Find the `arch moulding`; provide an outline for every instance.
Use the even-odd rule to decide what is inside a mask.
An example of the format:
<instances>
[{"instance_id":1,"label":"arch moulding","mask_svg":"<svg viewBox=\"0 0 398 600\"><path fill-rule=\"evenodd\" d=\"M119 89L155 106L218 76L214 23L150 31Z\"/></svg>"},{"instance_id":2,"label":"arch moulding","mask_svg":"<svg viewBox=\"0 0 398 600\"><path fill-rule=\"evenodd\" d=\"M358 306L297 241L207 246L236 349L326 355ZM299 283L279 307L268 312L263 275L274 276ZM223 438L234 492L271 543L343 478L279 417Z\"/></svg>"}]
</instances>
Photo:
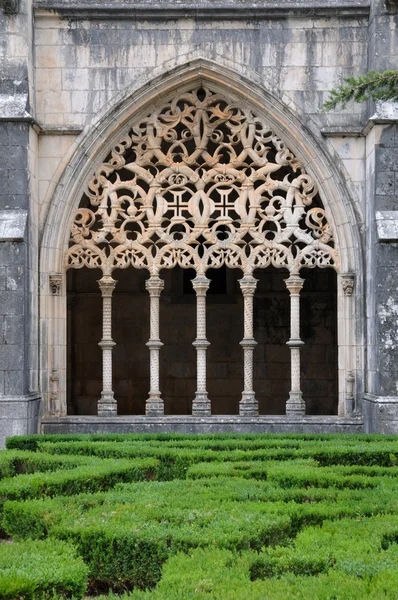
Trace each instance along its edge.
<instances>
[{"instance_id":1,"label":"arch moulding","mask_svg":"<svg viewBox=\"0 0 398 600\"><path fill-rule=\"evenodd\" d=\"M356 212L338 158L329 154L322 143L304 126L298 115L259 85L247 80L230 70L203 59L198 59L185 65L178 67L136 90L128 90L95 120L76 141L75 150L57 186L51 203L42 238L40 265L41 317L41 382L43 398L43 414L50 416L66 416L66 378L67 312L65 260L73 218L89 179L97 166L130 127L132 121L140 118L159 105L169 93L189 91L194 87L208 87L234 102L247 107L264 120L300 161L306 171L316 182L328 222L332 225L339 255L338 279L339 415L348 414L353 405L357 407L363 384L363 348L361 340L362 290L362 267L361 244Z\"/></svg>"}]
</instances>

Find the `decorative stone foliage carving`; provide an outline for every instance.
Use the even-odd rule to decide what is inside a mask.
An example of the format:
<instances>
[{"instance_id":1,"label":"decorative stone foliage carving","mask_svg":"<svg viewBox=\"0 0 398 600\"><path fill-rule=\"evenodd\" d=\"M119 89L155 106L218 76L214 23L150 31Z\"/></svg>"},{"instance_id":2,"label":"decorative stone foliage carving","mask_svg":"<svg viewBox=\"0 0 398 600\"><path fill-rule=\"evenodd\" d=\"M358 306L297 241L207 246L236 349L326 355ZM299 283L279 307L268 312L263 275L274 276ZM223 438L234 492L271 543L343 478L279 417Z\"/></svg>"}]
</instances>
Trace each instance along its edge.
<instances>
[{"instance_id":1,"label":"decorative stone foliage carving","mask_svg":"<svg viewBox=\"0 0 398 600\"><path fill-rule=\"evenodd\" d=\"M259 413L253 386L253 354L256 342L253 336L253 299L257 282L253 275L254 269L271 266L285 268L291 273L286 282L291 298L291 390L286 413L298 416L306 413L300 385L300 362L299 295L304 281L298 276L302 267L339 267L339 259L332 228L328 221L314 181L283 141L248 107L229 102L220 94L207 88L196 88L190 91L178 93L134 123L92 176L73 220L66 262L67 268L101 268L103 276L99 283L103 298L103 391L98 404L98 414L105 416L116 414L117 407L112 388L111 295L116 283L111 276L114 269L132 267L149 270L150 276L146 284L150 295L150 319L151 387L146 407L147 414L153 416L163 415L164 408L159 389L159 297L164 284L159 277L160 269L177 267L196 269L196 276L192 282L197 298L197 337L193 344L197 351L197 391L192 406L192 415L205 416L211 415L211 403L206 392L206 353L209 343L206 336L206 293L211 281L205 276L208 269L224 266L241 269L244 275L240 282L244 303L244 386L239 414L251 417Z\"/></svg>"},{"instance_id":2,"label":"decorative stone foliage carving","mask_svg":"<svg viewBox=\"0 0 398 600\"><path fill-rule=\"evenodd\" d=\"M62 283L62 273L51 273L49 276L49 282L51 294L57 296L55 295L60 295Z\"/></svg>"},{"instance_id":3,"label":"decorative stone foliage carving","mask_svg":"<svg viewBox=\"0 0 398 600\"><path fill-rule=\"evenodd\" d=\"M101 268L104 275L110 275L115 268L147 268L154 277L163 268L194 268L199 275L225 264L231 268L239 268L248 276L257 268L264 268L270 265L287 268L291 273L297 273L303 267L338 267L338 257L332 229L321 203L315 182L280 138L272 132L266 122L258 117L247 107L228 102L222 95L209 89L200 88L177 94L137 121L113 149L89 181L86 192L74 217L66 261L69 268Z\"/></svg>"},{"instance_id":4,"label":"decorative stone foliage carving","mask_svg":"<svg viewBox=\"0 0 398 600\"><path fill-rule=\"evenodd\" d=\"M342 278L342 285L343 291L345 296L351 296L353 295L354 285L355 279L354 281L354 276L351 274L345 274L341 276Z\"/></svg>"}]
</instances>

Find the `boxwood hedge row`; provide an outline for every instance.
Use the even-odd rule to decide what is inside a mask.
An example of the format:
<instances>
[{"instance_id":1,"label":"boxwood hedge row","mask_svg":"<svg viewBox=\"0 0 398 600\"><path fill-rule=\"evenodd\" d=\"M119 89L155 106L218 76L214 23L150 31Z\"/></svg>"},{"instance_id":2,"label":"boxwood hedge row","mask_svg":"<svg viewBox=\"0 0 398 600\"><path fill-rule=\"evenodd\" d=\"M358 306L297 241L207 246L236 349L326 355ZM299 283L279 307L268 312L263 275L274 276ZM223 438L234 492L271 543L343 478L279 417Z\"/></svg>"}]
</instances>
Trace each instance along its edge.
<instances>
[{"instance_id":1,"label":"boxwood hedge row","mask_svg":"<svg viewBox=\"0 0 398 600\"><path fill-rule=\"evenodd\" d=\"M161 600L198 598L232 600L296 598L395 598L398 575L398 479L398 442L394 436L226 435L193 436L161 435L41 436L8 439L7 450L0 455L0 526L7 541L0 545L0 598L79 598L87 594L128 592L129 598ZM1 557L7 549L25 556L25 569ZM50 549L59 560L46 558ZM30 558L35 553L41 560Z\"/></svg>"},{"instance_id":2,"label":"boxwood hedge row","mask_svg":"<svg viewBox=\"0 0 398 600\"><path fill-rule=\"evenodd\" d=\"M52 599L56 597L71 598L76 597L80 598L86 592L88 576L88 569L82 559L78 556L74 547L62 541L52 539L41 541L27 541L23 543L0 544L0 597L4 600L11 600L22 598L26 600L36 600Z\"/></svg>"}]
</instances>

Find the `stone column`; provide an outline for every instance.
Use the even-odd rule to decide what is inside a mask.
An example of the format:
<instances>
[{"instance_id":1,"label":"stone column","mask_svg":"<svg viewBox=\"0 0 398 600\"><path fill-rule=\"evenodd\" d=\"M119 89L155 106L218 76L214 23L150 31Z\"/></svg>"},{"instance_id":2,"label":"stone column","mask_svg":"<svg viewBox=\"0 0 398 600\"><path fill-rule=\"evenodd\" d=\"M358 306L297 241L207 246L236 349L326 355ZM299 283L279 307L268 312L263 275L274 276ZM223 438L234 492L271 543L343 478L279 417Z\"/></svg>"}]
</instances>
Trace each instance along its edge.
<instances>
[{"instance_id":1,"label":"stone column","mask_svg":"<svg viewBox=\"0 0 398 600\"><path fill-rule=\"evenodd\" d=\"M288 400L286 404L286 414L294 416L305 415L305 403L302 397L300 381L300 348L304 343L300 338L300 293L305 281L297 274L292 274L289 278L285 280L286 286L290 293L290 339L287 343L291 351L291 389Z\"/></svg>"},{"instance_id":2,"label":"stone column","mask_svg":"<svg viewBox=\"0 0 398 600\"><path fill-rule=\"evenodd\" d=\"M102 294L103 302L103 332L102 339L99 345L102 349L103 365L103 389L101 393L101 397L98 403L98 416L115 416L117 413L117 405L112 387L112 351L115 343L112 339L112 295L115 288L116 282L110 275L102 277L98 282Z\"/></svg>"},{"instance_id":3,"label":"stone column","mask_svg":"<svg viewBox=\"0 0 398 600\"><path fill-rule=\"evenodd\" d=\"M164 287L164 282L157 276L151 276L145 284L150 296L150 338L146 345L150 351L150 387L149 396L146 403L146 416L160 416L164 414L164 403L161 397L159 387L159 359L160 349L163 345L159 336L159 319L160 295Z\"/></svg>"},{"instance_id":4,"label":"stone column","mask_svg":"<svg viewBox=\"0 0 398 600\"><path fill-rule=\"evenodd\" d=\"M197 277L191 281L197 297L197 335L196 339L193 343L197 351L197 391L192 406L192 416L207 416L211 414L211 404L208 398L206 388L206 351L209 344L206 337L206 294L210 284L210 280L204 275L197 275Z\"/></svg>"},{"instance_id":5,"label":"stone column","mask_svg":"<svg viewBox=\"0 0 398 600\"><path fill-rule=\"evenodd\" d=\"M337 307L338 313L338 373L339 393L338 416L351 415L355 409L355 370L358 365L354 351L354 335L355 325L354 294L355 280L353 273L343 273L338 275L338 302Z\"/></svg>"},{"instance_id":6,"label":"stone column","mask_svg":"<svg viewBox=\"0 0 398 600\"><path fill-rule=\"evenodd\" d=\"M244 299L244 338L240 343L244 351L244 389L242 393L242 398L239 405L239 414L245 416L254 416L258 415L258 402L255 398L255 393L253 389L253 357L254 349L257 343L253 336L253 300L258 280L251 276L244 276L239 282Z\"/></svg>"}]
</instances>

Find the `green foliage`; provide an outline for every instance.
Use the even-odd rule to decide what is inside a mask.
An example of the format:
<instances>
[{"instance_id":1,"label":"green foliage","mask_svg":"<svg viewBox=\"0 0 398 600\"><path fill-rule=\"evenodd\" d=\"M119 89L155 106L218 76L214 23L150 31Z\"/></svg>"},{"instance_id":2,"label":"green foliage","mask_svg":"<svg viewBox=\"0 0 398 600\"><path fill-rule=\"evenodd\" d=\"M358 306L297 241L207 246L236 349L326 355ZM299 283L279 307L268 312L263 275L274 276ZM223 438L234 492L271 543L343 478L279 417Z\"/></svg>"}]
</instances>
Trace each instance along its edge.
<instances>
[{"instance_id":1,"label":"green foliage","mask_svg":"<svg viewBox=\"0 0 398 600\"><path fill-rule=\"evenodd\" d=\"M86 590L88 570L82 559L76 555L76 550L70 545L64 542L52 539L43 541L30 541L0 545L0 597L4 600L36 600L52 599L57 596L65 598L81 598Z\"/></svg>"},{"instance_id":2,"label":"green foliage","mask_svg":"<svg viewBox=\"0 0 398 600\"><path fill-rule=\"evenodd\" d=\"M398 71L392 70L381 72L371 71L364 75L356 77L352 77L344 79L345 83L330 91L330 96L323 106L324 110L331 110L340 104L344 109L349 101L360 103L370 99L384 101L390 100L393 101L398 101Z\"/></svg>"},{"instance_id":3,"label":"green foliage","mask_svg":"<svg viewBox=\"0 0 398 600\"><path fill-rule=\"evenodd\" d=\"M60 542L74 548L88 574L87 593L130 591L128 597L138 600L210 599L217 600L278 600L289 598L394 599L398 580L398 483L397 474L398 440L395 436L271 435L239 436L140 435L58 436L11 438L8 447L32 449L8 450L0 455L0 502L3 532L19 541L4 546L13 546L29 540L42 540L55 549ZM19 592L19 598L66 597L68 593L52 586L53 596L30 596Z\"/></svg>"},{"instance_id":4,"label":"green foliage","mask_svg":"<svg viewBox=\"0 0 398 600\"><path fill-rule=\"evenodd\" d=\"M106 490L113 487L119 482L138 481L154 478L158 464L155 459L127 460L114 460L110 459L102 460L91 459L81 466L71 468L73 462L69 457L65 457L65 463L69 466L69 470L59 470L48 473L37 472L25 475L19 475L12 478L6 478L0 481L0 509L6 500L12 500L34 498L46 496L67 495L77 494L86 491L93 491Z\"/></svg>"},{"instance_id":5,"label":"green foliage","mask_svg":"<svg viewBox=\"0 0 398 600\"><path fill-rule=\"evenodd\" d=\"M248 449L253 443L256 447L273 446L279 447L288 446L297 446L299 442L344 440L344 444L350 444L358 442L373 443L377 441L394 441L394 436L377 435L373 434L345 434L341 436L334 434L235 434L231 433L215 434L203 434L199 436L195 434L160 433L157 434L39 434L9 437L6 441L7 449L31 450L35 451L42 442L58 443L63 442L146 442L157 444L162 441L162 446L170 445L175 448L188 446L203 447L211 448L220 446L224 449L229 449L233 446Z\"/></svg>"},{"instance_id":6,"label":"green foliage","mask_svg":"<svg viewBox=\"0 0 398 600\"><path fill-rule=\"evenodd\" d=\"M379 600L396 598L396 588L398 581L398 573L391 562L388 568L382 566L372 575L348 573L315 556L316 548L308 555L300 554L293 560L290 556L283 558L284 548L279 552L281 561L275 563L264 579L253 579L253 573L258 557L252 552L240 554L222 549L207 548L195 550L188 555L180 553L170 558L164 566L161 580L155 590L143 592L137 591L121 596L120 600L268 600L312 600ZM354 547L353 543L345 548L348 555ZM115 598L111 593L108 598Z\"/></svg>"},{"instance_id":7,"label":"green foliage","mask_svg":"<svg viewBox=\"0 0 398 600\"><path fill-rule=\"evenodd\" d=\"M62 469L71 469L88 463L90 459L74 455L61 457L45 453L39 453L28 451L17 451L0 452L0 479L11 477L21 474L27 474L39 472L54 471Z\"/></svg>"}]
</instances>

